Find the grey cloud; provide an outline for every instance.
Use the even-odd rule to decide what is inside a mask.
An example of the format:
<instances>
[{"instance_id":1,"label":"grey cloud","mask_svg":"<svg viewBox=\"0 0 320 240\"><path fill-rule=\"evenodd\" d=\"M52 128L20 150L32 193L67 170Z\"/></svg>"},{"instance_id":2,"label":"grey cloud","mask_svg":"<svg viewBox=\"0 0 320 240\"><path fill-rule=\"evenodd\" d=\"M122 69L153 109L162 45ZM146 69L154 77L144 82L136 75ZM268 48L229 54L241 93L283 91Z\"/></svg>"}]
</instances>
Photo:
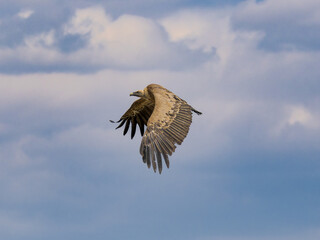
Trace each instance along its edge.
<instances>
[{"instance_id":1,"label":"grey cloud","mask_svg":"<svg viewBox=\"0 0 320 240\"><path fill-rule=\"evenodd\" d=\"M320 5L311 0L302 5L297 1L292 2L288 1L278 1L268 0L255 3L257 2L254 2L247 1L239 6L232 16L232 22L235 29L244 30L256 30L265 32L265 36L259 44L261 48L273 51L285 49L297 49L305 51L320 50L320 22L311 20L316 13L320 9ZM273 10L277 7L277 11Z\"/></svg>"},{"instance_id":2,"label":"grey cloud","mask_svg":"<svg viewBox=\"0 0 320 240\"><path fill-rule=\"evenodd\" d=\"M58 42L57 46L62 52L67 53L71 53L76 51L86 46L88 40L82 36L80 35L72 34L74 35L68 35L60 34L60 35L58 38Z\"/></svg>"},{"instance_id":3,"label":"grey cloud","mask_svg":"<svg viewBox=\"0 0 320 240\"><path fill-rule=\"evenodd\" d=\"M73 74L47 74L15 76L6 76L8 82L12 81L13 87L5 91L3 82L1 88L1 122L7 132L2 138L0 153L1 190L4 194L0 201L1 216L9 221L0 236L15 238L10 229L18 229L26 239L41 239L45 233L52 239L63 237L86 239L90 237L103 238L128 238L134 236L140 239L148 239L155 234L158 239L174 239L177 234L187 239L215 234L222 236L250 234L264 236L281 231L284 227L291 232L304 231L310 225L306 218L315 217L314 211L319 199L314 182L318 182L316 158L319 152L319 146L309 144L319 135L318 130L307 131L303 126L289 126L280 136L270 137L267 132L280 120L288 118L281 108L282 103L263 101L252 103L221 89L222 81L207 81L199 76L197 70L186 72L103 72L86 76ZM138 151L139 138L132 140L123 136L107 120L116 116L120 116L133 100L128 95L131 90L147 84L150 79L169 88L202 110L204 115L195 117L188 137L173 155L171 167L159 176L148 170L143 164ZM192 85L182 88L180 83L187 79L199 79ZM3 99L7 99L11 104L5 106ZM189 224L195 228L184 228ZM141 227L142 231L135 231ZM301 211L301 202L304 207Z\"/></svg>"},{"instance_id":4,"label":"grey cloud","mask_svg":"<svg viewBox=\"0 0 320 240\"><path fill-rule=\"evenodd\" d=\"M112 69L83 74L77 68L86 66L75 62L75 73L35 73L15 75L1 74L0 81L0 187L2 194L0 201L0 237L6 239L56 239L60 238L79 239L151 239L267 239L314 238L318 237L318 228L319 184L319 138L320 132L318 51L299 51L295 49L270 52L256 46L264 38L251 31L236 31L228 26L228 21L211 21L198 9L194 12L189 8L190 15L179 14L182 23L191 16L202 21L216 24L214 29L211 24L192 36L199 51L191 51L192 43L184 42L185 36L173 44L165 31L157 24L169 50L191 59L197 53L202 58L203 49L210 45L217 50L202 62L197 59L193 62L174 60L175 66L174 71L165 64L161 68L133 69L114 64ZM128 93L142 88L152 82L158 83L176 93L202 112L203 116L195 116L188 137L173 155L170 169L163 172L161 176L156 175L143 164L138 151L140 138L123 137L107 120L119 118L134 100ZM42 38L29 39L29 46L38 46L48 55L54 49L53 59L72 54L89 45L86 35L64 35L61 29L54 32L55 42L50 46L50 39ZM69 70L68 62L63 61L52 70L61 72L65 63ZM36 72L42 69L36 62L31 64ZM210 33L216 33L220 38L211 38ZM219 26L223 26L221 31L214 32ZM210 10L206 10L207 16L211 16ZM75 46L70 46L72 41L76 42Z\"/></svg>"},{"instance_id":5,"label":"grey cloud","mask_svg":"<svg viewBox=\"0 0 320 240\"><path fill-rule=\"evenodd\" d=\"M8 35L4 42L9 41L13 36L16 40L16 43L13 42L11 47L5 46L1 47L0 72L14 74L32 72L53 72L57 71L66 72L92 72L103 69L133 70L144 69L174 69L178 70L193 67L202 63L211 57L210 55L197 50L191 50L180 44L170 42L165 32L157 22L149 19L131 15L125 15L113 20L109 23L112 28L102 22L109 18L101 7L78 10L75 14L68 24L58 25L57 28L51 28L46 31L40 31L37 29L27 35L22 35L20 32L20 37ZM85 33L81 33L81 24L77 23L73 25L72 21L83 21L83 17L93 20ZM23 21L29 21L36 18L36 12L29 18ZM133 36L130 29L137 28L137 32ZM99 18L95 19L94 11L99 12ZM116 40L108 39L109 35ZM97 32L97 26L101 29ZM102 31L109 31L110 33L105 33Z\"/></svg>"}]
</instances>

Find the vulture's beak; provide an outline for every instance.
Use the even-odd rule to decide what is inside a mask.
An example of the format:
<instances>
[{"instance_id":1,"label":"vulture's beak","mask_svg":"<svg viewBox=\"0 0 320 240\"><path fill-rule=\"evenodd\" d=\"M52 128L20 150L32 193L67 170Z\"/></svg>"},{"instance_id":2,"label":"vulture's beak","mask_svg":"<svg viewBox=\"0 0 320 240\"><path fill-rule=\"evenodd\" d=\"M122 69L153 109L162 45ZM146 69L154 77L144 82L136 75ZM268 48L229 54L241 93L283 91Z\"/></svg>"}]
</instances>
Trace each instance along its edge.
<instances>
[{"instance_id":1,"label":"vulture's beak","mask_svg":"<svg viewBox=\"0 0 320 240\"><path fill-rule=\"evenodd\" d=\"M131 96L142 97L143 95L144 94L140 91L135 91L137 92L133 92L129 95Z\"/></svg>"}]
</instances>

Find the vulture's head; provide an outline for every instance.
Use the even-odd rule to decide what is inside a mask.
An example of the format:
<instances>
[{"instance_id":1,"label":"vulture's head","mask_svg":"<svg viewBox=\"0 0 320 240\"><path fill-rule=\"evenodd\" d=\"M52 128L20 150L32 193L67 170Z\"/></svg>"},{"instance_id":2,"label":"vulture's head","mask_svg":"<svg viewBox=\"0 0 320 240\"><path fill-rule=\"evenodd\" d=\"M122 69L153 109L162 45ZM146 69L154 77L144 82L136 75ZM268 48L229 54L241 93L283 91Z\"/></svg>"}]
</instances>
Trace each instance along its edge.
<instances>
[{"instance_id":1,"label":"vulture's head","mask_svg":"<svg viewBox=\"0 0 320 240\"><path fill-rule=\"evenodd\" d=\"M131 93L130 96L134 96L143 98L147 98L147 99L149 98L149 94L147 88L144 88L146 89L136 91Z\"/></svg>"}]
</instances>

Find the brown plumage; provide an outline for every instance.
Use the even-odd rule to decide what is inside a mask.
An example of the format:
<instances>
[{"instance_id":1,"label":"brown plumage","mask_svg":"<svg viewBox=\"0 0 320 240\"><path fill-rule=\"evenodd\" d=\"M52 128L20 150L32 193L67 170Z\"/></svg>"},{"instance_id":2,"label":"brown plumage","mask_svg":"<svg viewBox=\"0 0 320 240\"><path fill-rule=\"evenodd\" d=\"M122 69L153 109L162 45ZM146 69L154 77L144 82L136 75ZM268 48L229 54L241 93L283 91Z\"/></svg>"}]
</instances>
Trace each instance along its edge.
<instances>
[{"instance_id":1,"label":"brown plumage","mask_svg":"<svg viewBox=\"0 0 320 240\"><path fill-rule=\"evenodd\" d=\"M169 158L175 150L176 144L180 145L187 135L192 121L192 111L199 115L203 113L196 110L185 101L177 96L175 94L161 86L156 84L150 84L145 89L131 93L130 96L136 96L141 98L136 100L126 112L119 120L120 124L116 129L125 125L123 134L125 135L128 131L131 123L131 138L134 137L136 130L136 125L138 124L141 133L142 139L140 147L140 153L142 156L143 162L147 164L148 168L152 167L156 173L157 167L160 174L162 170L162 158L163 158L168 169L169 167ZM148 127L144 133L144 128L145 124Z\"/></svg>"}]
</instances>

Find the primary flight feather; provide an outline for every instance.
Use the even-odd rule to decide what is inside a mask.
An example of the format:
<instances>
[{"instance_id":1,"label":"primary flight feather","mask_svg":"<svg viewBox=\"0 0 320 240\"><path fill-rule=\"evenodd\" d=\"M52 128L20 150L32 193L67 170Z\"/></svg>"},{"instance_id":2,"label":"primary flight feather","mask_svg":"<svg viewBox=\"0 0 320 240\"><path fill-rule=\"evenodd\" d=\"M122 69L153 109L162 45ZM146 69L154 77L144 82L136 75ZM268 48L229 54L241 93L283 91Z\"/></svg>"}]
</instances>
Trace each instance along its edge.
<instances>
[{"instance_id":1,"label":"primary flight feather","mask_svg":"<svg viewBox=\"0 0 320 240\"><path fill-rule=\"evenodd\" d=\"M130 96L136 96L140 98L134 102L131 106L117 122L120 123L116 130L124 125L124 135L128 132L131 122L131 139L134 137L137 125L139 126L142 139L140 147L140 153L142 156L143 162L147 164L148 168L152 167L156 173L157 167L160 174L162 170L162 157L168 169L169 167L169 158L175 150L176 144L180 145L187 135L192 121L192 111L199 115L203 113L196 110L185 101L177 96L173 93L165 88L157 84L150 84L144 89L131 93ZM144 129L145 125L147 127L145 132Z\"/></svg>"}]
</instances>

